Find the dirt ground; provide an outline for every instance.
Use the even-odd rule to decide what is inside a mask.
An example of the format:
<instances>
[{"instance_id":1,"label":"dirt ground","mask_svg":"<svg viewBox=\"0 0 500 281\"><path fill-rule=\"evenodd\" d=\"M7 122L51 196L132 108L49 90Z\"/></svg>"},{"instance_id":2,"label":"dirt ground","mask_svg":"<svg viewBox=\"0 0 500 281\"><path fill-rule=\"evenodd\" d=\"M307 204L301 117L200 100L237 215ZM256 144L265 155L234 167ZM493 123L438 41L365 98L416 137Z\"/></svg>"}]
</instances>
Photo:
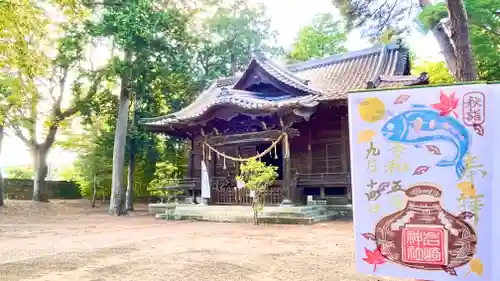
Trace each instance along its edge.
<instances>
[{"instance_id":1,"label":"dirt ground","mask_svg":"<svg viewBox=\"0 0 500 281\"><path fill-rule=\"evenodd\" d=\"M53 201L49 203L36 203L10 200L4 208L0 208L0 280L12 281L19 280L87 280L98 281L119 280L210 281L274 281L278 280L333 281L368 281L397 279L372 277L355 273L354 265L352 223L344 221L309 226L230 224L219 223L159 221L146 214L146 206L137 206L137 211L125 217L110 217L105 206L94 209L89 208L87 201Z\"/></svg>"}]
</instances>

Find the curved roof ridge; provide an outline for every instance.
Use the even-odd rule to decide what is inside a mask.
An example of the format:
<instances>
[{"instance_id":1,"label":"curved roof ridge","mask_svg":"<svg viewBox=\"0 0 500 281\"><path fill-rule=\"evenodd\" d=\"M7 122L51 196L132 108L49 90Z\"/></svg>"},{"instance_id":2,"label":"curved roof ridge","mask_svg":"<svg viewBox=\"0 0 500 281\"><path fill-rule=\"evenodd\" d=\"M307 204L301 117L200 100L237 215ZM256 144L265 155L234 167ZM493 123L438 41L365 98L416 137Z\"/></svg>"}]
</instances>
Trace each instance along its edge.
<instances>
[{"instance_id":1,"label":"curved roof ridge","mask_svg":"<svg viewBox=\"0 0 500 281\"><path fill-rule=\"evenodd\" d=\"M302 96L298 96L281 100L268 100L260 98L255 93L250 91L230 89L222 87L211 87L211 91L207 91L187 107L182 110L175 113L154 118L144 118L140 120L140 124L151 125L166 125L178 122L183 122L196 119L203 115L208 111L213 108L226 105L232 105L243 109L260 110L266 110L277 109L283 107L290 106L313 107L318 105L317 96L312 94ZM204 103L195 102L202 99Z\"/></svg>"},{"instance_id":2,"label":"curved roof ridge","mask_svg":"<svg viewBox=\"0 0 500 281\"><path fill-rule=\"evenodd\" d=\"M302 79L296 76L290 71L286 67L281 67L268 58L263 54L259 52L256 52L253 59L258 64L265 70L269 72L270 69L280 76L278 77L272 73L269 73L277 79L282 82L299 90L313 94L320 95L324 93L321 90L310 87L307 83L305 79Z\"/></svg>"},{"instance_id":3,"label":"curved roof ridge","mask_svg":"<svg viewBox=\"0 0 500 281\"><path fill-rule=\"evenodd\" d=\"M356 51L352 51L340 54L324 57L326 58L315 59L311 59L307 61L286 65L290 72L297 72L324 66L334 63L362 56L369 55L380 52L380 48L384 46L383 44L378 44L368 48L363 49ZM386 45L387 50L392 50L401 48L401 45L397 42L393 42Z\"/></svg>"}]
</instances>

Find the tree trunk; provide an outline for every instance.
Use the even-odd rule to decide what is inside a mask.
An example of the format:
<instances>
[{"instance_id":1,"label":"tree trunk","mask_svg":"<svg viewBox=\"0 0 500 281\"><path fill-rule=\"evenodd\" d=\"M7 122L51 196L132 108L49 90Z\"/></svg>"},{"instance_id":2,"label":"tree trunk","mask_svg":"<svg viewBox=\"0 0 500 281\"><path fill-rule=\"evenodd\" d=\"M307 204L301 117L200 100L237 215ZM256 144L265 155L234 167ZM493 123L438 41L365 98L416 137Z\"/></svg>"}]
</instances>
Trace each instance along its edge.
<instances>
[{"instance_id":1,"label":"tree trunk","mask_svg":"<svg viewBox=\"0 0 500 281\"><path fill-rule=\"evenodd\" d=\"M457 73L457 66L456 61L455 50L449 37L444 28L442 24L438 24L437 26L432 29L432 33L436 40L441 50L441 52L444 58L448 68L451 74L455 77ZM423 8L429 5L432 5L432 2L429 0L420 0L419 3L420 7Z\"/></svg>"},{"instance_id":2,"label":"tree trunk","mask_svg":"<svg viewBox=\"0 0 500 281\"><path fill-rule=\"evenodd\" d=\"M132 136L130 140L130 150L128 170L127 184L126 199L126 211L133 211L134 182L135 162L135 136ZM131 119L131 125L135 127L135 119L137 104L137 95L134 100L134 104L133 111Z\"/></svg>"},{"instance_id":3,"label":"tree trunk","mask_svg":"<svg viewBox=\"0 0 500 281\"><path fill-rule=\"evenodd\" d=\"M236 75L237 70L237 66L236 57L234 54L234 51L231 51L230 60L230 76L232 76Z\"/></svg>"},{"instance_id":4,"label":"tree trunk","mask_svg":"<svg viewBox=\"0 0 500 281\"><path fill-rule=\"evenodd\" d=\"M130 100L130 93L129 91L130 75L126 72L122 74L121 81L121 89L120 93L118 115L115 132L113 156L112 183L111 193L109 214L119 216L127 213L124 202L123 182L125 151L126 139L128 123L129 106ZM131 56L131 52L126 49L125 56L125 62L130 62Z\"/></svg>"},{"instance_id":5,"label":"tree trunk","mask_svg":"<svg viewBox=\"0 0 500 281\"><path fill-rule=\"evenodd\" d=\"M48 170L46 160L48 151L42 147L37 147L39 148L34 149L34 162L35 176L33 186L33 201L42 202L48 202L48 197L46 193L47 192L46 187L46 178Z\"/></svg>"},{"instance_id":6,"label":"tree trunk","mask_svg":"<svg viewBox=\"0 0 500 281\"><path fill-rule=\"evenodd\" d=\"M93 208L95 208L96 199L97 195L97 191L96 176L95 164L95 160L94 159L93 170L93 190L91 206Z\"/></svg>"},{"instance_id":7,"label":"tree trunk","mask_svg":"<svg viewBox=\"0 0 500 281\"><path fill-rule=\"evenodd\" d=\"M455 49L453 46L451 41L442 24L437 24L439 25L432 29L432 32L437 41L438 45L440 46L441 52L444 58L449 71L455 78L458 72L457 65L457 59L455 53Z\"/></svg>"},{"instance_id":8,"label":"tree trunk","mask_svg":"<svg viewBox=\"0 0 500 281\"><path fill-rule=\"evenodd\" d=\"M0 171L0 207L4 206L4 181L1 170ZM4 129L1 125L0 128L0 156L1 154L3 141L4 135Z\"/></svg>"},{"instance_id":9,"label":"tree trunk","mask_svg":"<svg viewBox=\"0 0 500 281\"><path fill-rule=\"evenodd\" d=\"M472 81L477 80L477 73L476 66L472 51L472 46L469 35L468 21L466 11L462 0L446 0L449 14L450 23L451 39L455 47L455 52L457 67L457 74L456 79L459 81Z\"/></svg>"}]
</instances>

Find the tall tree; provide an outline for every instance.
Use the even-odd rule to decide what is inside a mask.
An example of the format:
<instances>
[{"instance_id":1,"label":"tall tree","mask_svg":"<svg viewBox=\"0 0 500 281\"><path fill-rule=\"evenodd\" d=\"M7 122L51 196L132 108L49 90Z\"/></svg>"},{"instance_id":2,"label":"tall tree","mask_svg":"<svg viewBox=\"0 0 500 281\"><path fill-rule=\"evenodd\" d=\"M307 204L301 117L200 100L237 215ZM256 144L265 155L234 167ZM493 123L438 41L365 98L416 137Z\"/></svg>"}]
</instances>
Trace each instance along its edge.
<instances>
[{"instance_id":1,"label":"tall tree","mask_svg":"<svg viewBox=\"0 0 500 281\"><path fill-rule=\"evenodd\" d=\"M476 64L473 57L470 37L469 32L468 20L466 11L463 0L446 0L449 15L451 36L450 37L454 46L457 70L455 76L458 81L472 81L477 79L477 75Z\"/></svg>"},{"instance_id":2,"label":"tall tree","mask_svg":"<svg viewBox=\"0 0 500 281\"><path fill-rule=\"evenodd\" d=\"M411 29L413 21L418 11L432 6L432 1L427 0L332 0L334 4L346 18L348 27L353 28L363 28L365 37L379 38L388 29L396 35L400 35L407 34ZM467 18L464 12L462 0L451 0L452 4L457 3L459 5L447 5L448 13L454 17L455 22L449 26L452 31L452 36L450 37L447 32L447 26L441 22L437 22L430 30L437 40L448 67L458 80L468 80L473 78L475 70L475 66L473 60L467 54L471 44L464 43L469 40L468 35L464 28L467 24ZM457 59L459 55L462 59Z\"/></svg>"},{"instance_id":3,"label":"tall tree","mask_svg":"<svg viewBox=\"0 0 500 281\"><path fill-rule=\"evenodd\" d=\"M103 17L92 25L93 35L97 37L104 37L111 38L117 47L123 54L123 58L117 57L114 60L117 72L121 82L116 123L113 156L112 191L109 214L122 215L127 213L126 208L124 186L125 156L129 116L129 106L132 98L140 100L147 98L149 91L142 91L144 83L160 79L156 74L151 77L146 74L156 71L155 66L162 65L163 79L172 83L171 79L175 79L175 83L182 83L182 78L189 85L189 79L185 79L188 74L192 72L190 68L190 60L188 56L192 40L187 31L189 17L182 10L174 7L158 8L152 0L135 0L123 2L119 5L108 5L104 7ZM169 92L173 95L181 94ZM128 196L130 201L133 196ZM130 183L136 182L131 179Z\"/></svg>"},{"instance_id":4,"label":"tall tree","mask_svg":"<svg viewBox=\"0 0 500 281\"><path fill-rule=\"evenodd\" d=\"M0 2L0 69L10 71L3 71L0 76L0 150L2 146L7 124L7 115L17 106L22 104L23 94L19 80L14 79L16 73L30 68L32 75L41 74L44 68L45 58L37 48L29 48L25 42L25 36L31 41L39 40L43 33L43 29L47 26L47 20L40 9L30 1L13 0ZM3 198L3 178L0 170L0 206L4 205Z\"/></svg>"},{"instance_id":5,"label":"tall tree","mask_svg":"<svg viewBox=\"0 0 500 281\"><path fill-rule=\"evenodd\" d=\"M16 15L7 17L6 21L2 16L2 25L10 27L2 30L2 42L10 42L12 46L1 46L2 57L7 57L7 62L3 62L4 70L2 82L10 91L9 96L12 103L16 105L15 110L11 110L5 117L5 122L7 126L29 149L33 157L35 172L33 195L33 200L38 201L46 200L44 193L47 170L46 158L55 141L57 132L64 121L78 112L80 105L85 103L99 85L99 79L95 79L92 85L87 89L82 85L89 76L95 78L100 75L89 75L82 67L83 53L85 42L85 37L81 32L81 25L77 24L83 15L83 8L72 2L70 7L63 1L56 1L50 2L56 9L67 16L68 21L60 23L51 22L47 16L45 8L31 1L16 0L12 3L1 2L1 5L6 5L7 11ZM69 80L69 74L72 69L77 69L81 74L74 80ZM69 107L64 107L64 97L70 97ZM49 31L54 27L63 32L54 34ZM55 56L50 53L55 50Z\"/></svg>"},{"instance_id":6,"label":"tall tree","mask_svg":"<svg viewBox=\"0 0 500 281\"><path fill-rule=\"evenodd\" d=\"M301 28L292 46L291 50L287 55L288 60L292 62L303 61L313 58L320 58L331 55L342 53L347 51L345 44L347 40L347 35L342 22L335 20L334 15L327 13L322 13L315 16L311 24Z\"/></svg>"},{"instance_id":7,"label":"tall tree","mask_svg":"<svg viewBox=\"0 0 500 281\"><path fill-rule=\"evenodd\" d=\"M500 79L500 68L497 63L500 59L500 17L497 13L497 9L496 0L466 0L465 3L469 24L469 31L474 57L477 62L478 75L480 79L491 80L495 80ZM427 7L420 12L418 18L422 24L425 31L429 30L439 24L451 25L448 15L448 10L446 4L442 2Z\"/></svg>"}]
</instances>

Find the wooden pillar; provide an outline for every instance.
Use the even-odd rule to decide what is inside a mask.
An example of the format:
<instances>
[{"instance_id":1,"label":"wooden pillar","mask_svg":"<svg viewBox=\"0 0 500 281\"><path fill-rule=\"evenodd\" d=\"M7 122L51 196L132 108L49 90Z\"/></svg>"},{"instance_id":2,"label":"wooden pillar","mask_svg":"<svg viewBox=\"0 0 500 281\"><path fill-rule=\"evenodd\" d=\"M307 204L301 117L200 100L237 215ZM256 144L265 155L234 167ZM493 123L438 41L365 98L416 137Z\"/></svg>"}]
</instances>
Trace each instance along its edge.
<instances>
[{"instance_id":1,"label":"wooden pillar","mask_svg":"<svg viewBox=\"0 0 500 281\"><path fill-rule=\"evenodd\" d=\"M343 154L342 155L342 160L343 172L346 173L350 173L350 154L349 133L349 129L348 116L346 115L342 115L341 120L341 142ZM346 196L350 202L351 198L352 200L352 185L350 182L346 187Z\"/></svg>"},{"instance_id":2,"label":"wooden pillar","mask_svg":"<svg viewBox=\"0 0 500 281\"><path fill-rule=\"evenodd\" d=\"M194 140L192 139L190 139L189 160L188 165L188 177L193 178L194 178Z\"/></svg>"},{"instance_id":3,"label":"wooden pillar","mask_svg":"<svg viewBox=\"0 0 500 281\"><path fill-rule=\"evenodd\" d=\"M194 139L190 139L189 159L188 164L188 177L192 179L193 177L194 179L194 170L195 164L194 162L195 158L195 154L194 150L195 148ZM195 185L192 189L191 187L191 198L192 202L190 203L194 204L195 202L196 184Z\"/></svg>"},{"instance_id":4,"label":"wooden pillar","mask_svg":"<svg viewBox=\"0 0 500 281\"><path fill-rule=\"evenodd\" d=\"M312 150L312 142L311 129L311 125L309 122L308 127L308 141L307 146L308 144L307 150L307 154L308 170L308 174L310 174L313 172Z\"/></svg>"},{"instance_id":5,"label":"wooden pillar","mask_svg":"<svg viewBox=\"0 0 500 281\"><path fill-rule=\"evenodd\" d=\"M287 134L285 134L281 142L282 149L283 163L283 177L282 186L284 197L281 206L289 206L293 204L293 191L290 189L292 188L291 181L292 180L291 175L290 149L289 139Z\"/></svg>"}]
</instances>

